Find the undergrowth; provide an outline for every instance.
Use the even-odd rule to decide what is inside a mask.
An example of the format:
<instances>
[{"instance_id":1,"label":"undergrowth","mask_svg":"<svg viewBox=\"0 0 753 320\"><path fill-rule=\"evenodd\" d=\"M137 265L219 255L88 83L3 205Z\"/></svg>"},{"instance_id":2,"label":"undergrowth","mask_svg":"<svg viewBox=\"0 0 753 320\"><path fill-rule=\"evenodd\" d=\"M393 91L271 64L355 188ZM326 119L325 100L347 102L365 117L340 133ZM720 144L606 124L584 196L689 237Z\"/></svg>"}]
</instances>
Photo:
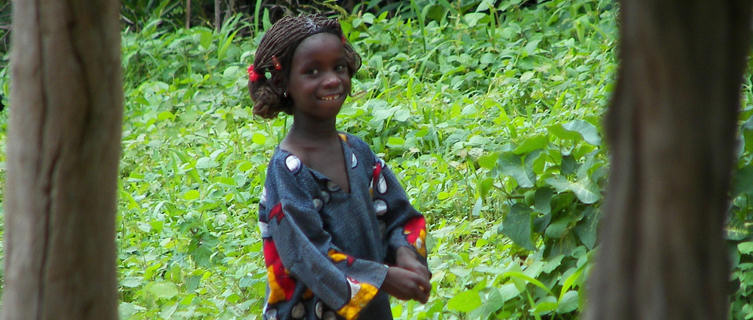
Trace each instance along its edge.
<instances>
[{"instance_id":1,"label":"undergrowth","mask_svg":"<svg viewBox=\"0 0 753 320\"><path fill-rule=\"evenodd\" d=\"M392 300L396 319L577 319L585 302L583 284L590 269L608 166L600 124L615 77L616 5L610 0L552 0L521 9L519 0L473 2L473 7L442 1L432 5L415 5L397 17L360 11L340 18L349 41L363 57L363 67L353 79L354 92L338 118L339 129L361 136L396 172L416 208L427 216L433 291L428 304ZM226 21L219 33L204 27L164 31L156 17L138 32L122 32L125 101L117 226L120 314L125 319L260 319L266 280L256 213L268 159L290 123L290 119L261 120L252 116L245 72L262 34L239 16ZM731 305L734 318L753 318L753 306L747 301L753 291L753 248L748 234L753 188L739 182L733 194L730 247L735 263L732 279L738 286ZM751 144L742 144L737 182L752 174ZM753 141L753 106L744 104L742 141ZM7 69L0 69L0 89L8 96ZM752 101L749 77L745 85L745 101Z\"/></svg>"}]
</instances>

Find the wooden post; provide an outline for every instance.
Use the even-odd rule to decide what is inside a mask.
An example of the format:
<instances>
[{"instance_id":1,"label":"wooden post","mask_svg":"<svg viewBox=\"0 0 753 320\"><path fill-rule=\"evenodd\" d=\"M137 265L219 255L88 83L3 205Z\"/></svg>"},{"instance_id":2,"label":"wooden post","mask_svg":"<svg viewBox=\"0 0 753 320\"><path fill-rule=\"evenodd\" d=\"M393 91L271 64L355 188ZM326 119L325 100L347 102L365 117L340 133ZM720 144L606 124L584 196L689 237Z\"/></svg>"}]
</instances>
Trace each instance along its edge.
<instances>
[{"instance_id":1,"label":"wooden post","mask_svg":"<svg viewBox=\"0 0 753 320\"><path fill-rule=\"evenodd\" d=\"M606 119L607 136L611 145L611 170L597 259L591 276L586 319L668 319L727 319L729 266L724 236L725 213L728 207L728 192L734 161L734 149L742 79L747 52L750 46L751 0L711 2L703 0L622 0L620 4L620 22L619 67L616 87Z\"/></svg>"},{"instance_id":2,"label":"wooden post","mask_svg":"<svg viewBox=\"0 0 753 320\"><path fill-rule=\"evenodd\" d=\"M5 265L2 319L117 319L118 296L116 271L115 236L116 193L123 99L121 76L119 15L120 3L115 0L32 1L14 0L11 60L11 88L7 151L7 176L5 194Z\"/></svg>"}]
</instances>

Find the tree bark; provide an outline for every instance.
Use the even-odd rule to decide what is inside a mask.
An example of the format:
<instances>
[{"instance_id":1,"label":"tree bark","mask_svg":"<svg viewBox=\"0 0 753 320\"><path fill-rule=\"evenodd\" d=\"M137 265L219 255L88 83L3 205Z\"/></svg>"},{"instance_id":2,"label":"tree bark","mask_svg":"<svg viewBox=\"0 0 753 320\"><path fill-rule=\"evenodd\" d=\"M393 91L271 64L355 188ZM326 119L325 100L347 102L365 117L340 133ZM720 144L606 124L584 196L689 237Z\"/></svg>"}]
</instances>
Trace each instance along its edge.
<instances>
[{"instance_id":1,"label":"tree bark","mask_svg":"<svg viewBox=\"0 0 753 320\"><path fill-rule=\"evenodd\" d=\"M185 28L188 29L190 28L191 10L191 0L186 0L185 22Z\"/></svg>"},{"instance_id":2,"label":"tree bark","mask_svg":"<svg viewBox=\"0 0 753 320\"><path fill-rule=\"evenodd\" d=\"M734 161L735 136L745 59L750 43L751 0L735 0L715 2L699 0L625 0L620 2L620 64L615 92L606 117L607 134L611 147L611 170L601 234L601 244L590 280L589 301L585 319L727 319L729 266L724 237L724 222L729 200L727 195Z\"/></svg>"},{"instance_id":3,"label":"tree bark","mask_svg":"<svg viewBox=\"0 0 753 320\"><path fill-rule=\"evenodd\" d=\"M222 0L215 0L214 3L215 24L215 29L218 33L221 29L221 8L220 1Z\"/></svg>"},{"instance_id":4,"label":"tree bark","mask_svg":"<svg viewBox=\"0 0 753 320\"><path fill-rule=\"evenodd\" d=\"M14 0L13 5L13 28L11 56L11 96L7 151L7 176L5 194L5 282L2 313L2 319L117 319L117 290L114 222L123 97L121 79L119 17L120 2L116 0L84 0L50 1Z\"/></svg>"},{"instance_id":5,"label":"tree bark","mask_svg":"<svg viewBox=\"0 0 753 320\"><path fill-rule=\"evenodd\" d=\"M236 2L235 0L229 0L224 17L223 24L227 21L235 14L235 10Z\"/></svg>"}]
</instances>

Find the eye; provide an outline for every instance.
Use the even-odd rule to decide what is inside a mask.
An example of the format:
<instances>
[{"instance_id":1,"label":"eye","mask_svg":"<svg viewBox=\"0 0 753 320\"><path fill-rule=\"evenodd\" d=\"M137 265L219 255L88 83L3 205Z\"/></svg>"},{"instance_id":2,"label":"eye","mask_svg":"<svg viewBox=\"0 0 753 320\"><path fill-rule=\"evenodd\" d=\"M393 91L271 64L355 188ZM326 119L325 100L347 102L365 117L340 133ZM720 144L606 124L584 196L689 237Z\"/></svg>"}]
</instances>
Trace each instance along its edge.
<instances>
[{"instance_id":1,"label":"eye","mask_svg":"<svg viewBox=\"0 0 753 320\"><path fill-rule=\"evenodd\" d=\"M340 64L335 67L335 71L339 72L343 72L347 70L347 68L344 64Z\"/></svg>"},{"instance_id":2,"label":"eye","mask_svg":"<svg viewBox=\"0 0 753 320\"><path fill-rule=\"evenodd\" d=\"M319 72L319 70L314 68L310 69L305 72L307 75L317 75Z\"/></svg>"}]
</instances>

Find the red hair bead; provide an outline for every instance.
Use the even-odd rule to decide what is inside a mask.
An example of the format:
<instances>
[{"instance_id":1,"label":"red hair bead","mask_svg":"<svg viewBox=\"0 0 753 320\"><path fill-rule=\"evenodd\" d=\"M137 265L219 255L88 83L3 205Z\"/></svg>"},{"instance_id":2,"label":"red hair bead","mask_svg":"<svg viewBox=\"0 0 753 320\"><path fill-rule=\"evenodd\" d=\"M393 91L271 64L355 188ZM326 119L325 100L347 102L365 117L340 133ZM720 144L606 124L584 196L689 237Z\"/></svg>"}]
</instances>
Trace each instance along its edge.
<instances>
[{"instance_id":1,"label":"red hair bead","mask_svg":"<svg viewBox=\"0 0 753 320\"><path fill-rule=\"evenodd\" d=\"M251 82L257 82L260 76L259 73L254 70L254 67L252 63L248 68L247 70L249 78Z\"/></svg>"}]
</instances>

